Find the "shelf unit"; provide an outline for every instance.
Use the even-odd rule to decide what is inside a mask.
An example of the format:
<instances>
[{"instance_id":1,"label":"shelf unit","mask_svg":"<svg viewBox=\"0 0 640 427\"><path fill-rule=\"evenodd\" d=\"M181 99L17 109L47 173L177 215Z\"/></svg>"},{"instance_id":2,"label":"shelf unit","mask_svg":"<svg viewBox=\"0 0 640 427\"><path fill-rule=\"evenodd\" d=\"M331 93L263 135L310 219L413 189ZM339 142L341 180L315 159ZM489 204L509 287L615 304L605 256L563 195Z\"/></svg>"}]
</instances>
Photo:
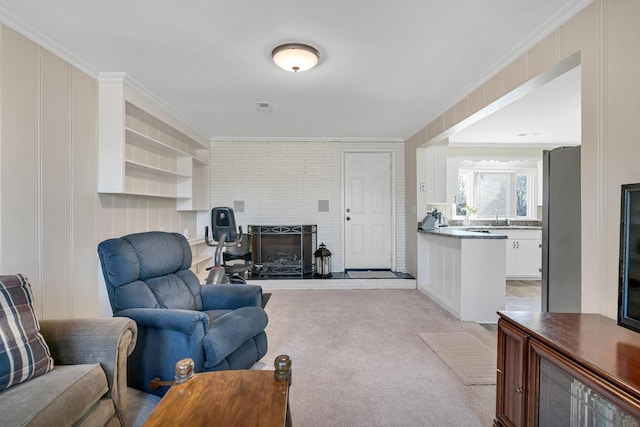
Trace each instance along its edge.
<instances>
[{"instance_id":1,"label":"shelf unit","mask_svg":"<svg viewBox=\"0 0 640 427\"><path fill-rule=\"evenodd\" d=\"M208 195L209 190L208 173L208 141L169 112L143 95L127 83L124 74L100 78L99 92L99 193L115 193L176 199L176 210L209 210Z\"/></svg>"},{"instance_id":2,"label":"shelf unit","mask_svg":"<svg viewBox=\"0 0 640 427\"><path fill-rule=\"evenodd\" d=\"M192 251L192 258L191 269L198 277L201 282L204 282L208 274L206 268L212 264L213 256L213 249L206 244L204 238L193 239L188 241Z\"/></svg>"}]
</instances>

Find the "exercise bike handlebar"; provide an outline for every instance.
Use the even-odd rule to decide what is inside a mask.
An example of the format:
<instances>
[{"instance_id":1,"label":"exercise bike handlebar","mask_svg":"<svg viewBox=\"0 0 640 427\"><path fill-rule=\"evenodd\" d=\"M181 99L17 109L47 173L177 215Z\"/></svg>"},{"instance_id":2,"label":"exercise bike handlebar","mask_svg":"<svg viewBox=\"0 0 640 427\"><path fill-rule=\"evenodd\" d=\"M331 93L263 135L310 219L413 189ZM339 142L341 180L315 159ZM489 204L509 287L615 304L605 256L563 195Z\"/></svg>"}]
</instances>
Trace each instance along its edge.
<instances>
[{"instance_id":1,"label":"exercise bike handlebar","mask_svg":"<svg viewBox=\"0 0 640 427\"><path fill-rule=\"evenodd\" d=\"M235 245L241 242L243 234L242 229L242 225L238 227L239 232L236 240L229 242L226 241L227 233L219 233L220 240L216 242L209 240L208 230L208 226L205 226L205 243L209 246L217 248L214 255L214 266L207 268L207 270L216 267L220 267L222 264L222 254L223 248Z\"/></svg>"},{"instance_id":2,"label":"exercise bike handlebar","mask_svg":"<svg viewBox=\"0 0 640 427\"><path fill-rule=\"evenodd\" d=\"M236 240L227 243L226 238L222 244L223 247L227 247L232 246L238 244L241 240L243 235L242 226L238 226L238 231L239 229L238 235ZM217 241L209 240L209 227L205 225L205 242L208 246L212 247L216 247L220 246L221 241ZM226 237L226 233L222 233L221 236Z\"/></svg>"}]
</instances>

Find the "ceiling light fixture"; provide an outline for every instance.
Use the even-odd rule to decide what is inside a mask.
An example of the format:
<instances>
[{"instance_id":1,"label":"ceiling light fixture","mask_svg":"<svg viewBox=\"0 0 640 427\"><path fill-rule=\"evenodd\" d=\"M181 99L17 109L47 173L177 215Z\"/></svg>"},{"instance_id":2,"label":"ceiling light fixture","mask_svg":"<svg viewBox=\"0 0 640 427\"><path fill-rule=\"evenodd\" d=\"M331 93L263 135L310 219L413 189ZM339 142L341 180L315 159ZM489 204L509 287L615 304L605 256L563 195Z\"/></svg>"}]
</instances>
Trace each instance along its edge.
<instances>
[{"instance_id":1,"label":"ceiling light fixture","mask_svg":"<svg viewBox=\"0 0 640 427\"><path fill-rule=\"evenodd\" d=\"M272 57L275 64L288 71L294 72L305 71L311 69L318 63L319 57L319 52L311 46L303 44L293 43L277 46L272 52Z\"/></svg>"}]
</instances>

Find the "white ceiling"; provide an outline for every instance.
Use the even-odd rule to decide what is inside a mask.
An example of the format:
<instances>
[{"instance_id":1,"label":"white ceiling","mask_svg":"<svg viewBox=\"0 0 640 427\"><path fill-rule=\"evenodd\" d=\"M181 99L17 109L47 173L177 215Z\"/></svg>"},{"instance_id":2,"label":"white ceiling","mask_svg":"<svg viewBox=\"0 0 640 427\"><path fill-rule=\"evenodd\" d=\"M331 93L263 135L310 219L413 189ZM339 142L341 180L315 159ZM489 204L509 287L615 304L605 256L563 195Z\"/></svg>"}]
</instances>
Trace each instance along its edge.
<instances>
[{"instance_id":1,"label":"white ceiling","mask_svg":"<svg viewBox=\"0 0 640 427\"><path fill-rule=\"evenodd\" d=\"M184 117L208 138L242 140L296 139L305 140L405 140L533 44L588 4L591 0L395 0L296 0L192 0L188 1L170 0L0 0L0 20L97 78L99 72L123 72ZM309 71L294 74L277 68L271 61L271 49L288 41L311 44L320 51L320 65ZM272 112L259 112L256 102L271 102ZM511 128L508 132L547 132L524 126Z\"/></svg>"},{"instance_id":2,"label":"white ceiling","mask_svg":"<svg viewBox=\"0 0 640 427\"><path fill-rule=\"evenodd\" d=\"M580 67L578 66L531 92L525 96L472 125L449 137L449 145L487 145L500 144L538 146L558 146L579 145L581 141L581 112Z\"/></svg>"}]
</instances>

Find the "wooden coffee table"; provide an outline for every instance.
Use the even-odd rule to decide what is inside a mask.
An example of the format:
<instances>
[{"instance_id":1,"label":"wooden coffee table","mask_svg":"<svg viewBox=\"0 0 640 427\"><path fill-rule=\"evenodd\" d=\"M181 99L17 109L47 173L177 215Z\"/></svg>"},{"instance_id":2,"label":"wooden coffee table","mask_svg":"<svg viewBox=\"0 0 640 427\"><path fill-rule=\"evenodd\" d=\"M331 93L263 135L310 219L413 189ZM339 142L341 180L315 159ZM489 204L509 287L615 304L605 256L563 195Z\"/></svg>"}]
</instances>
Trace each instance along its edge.
<instances>
[{"instance_id":1,"label":"wooden coffee table","mask_svg":"<svg viewBox=\"0 0 640 427\"><path fill-rule=\"evenodd\" d=\"M291 426L288 398L290 382L290 371L284 381L277 381L273 371L251 370L234 370L202 373L194 374L192 378L183 384L172 385L146 422L144 427L161 426L243 426L279 427Z\"/></svg>"}]
</instances>

